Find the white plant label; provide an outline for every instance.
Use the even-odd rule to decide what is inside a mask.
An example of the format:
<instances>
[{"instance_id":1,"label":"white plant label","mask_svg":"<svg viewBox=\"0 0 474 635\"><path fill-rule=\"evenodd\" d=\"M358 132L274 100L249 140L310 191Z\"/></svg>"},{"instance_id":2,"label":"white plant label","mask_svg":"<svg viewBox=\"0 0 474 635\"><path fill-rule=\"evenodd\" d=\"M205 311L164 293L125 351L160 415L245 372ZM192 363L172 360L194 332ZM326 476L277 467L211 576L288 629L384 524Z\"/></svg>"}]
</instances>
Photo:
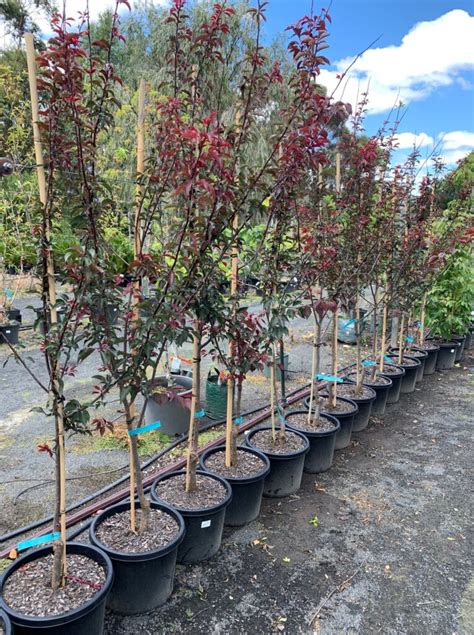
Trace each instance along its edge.
<instances>
[{"instance_id":1,"label":"white plant label","mask_svg":"<svg viewBox=\"0 0 474 635\"><path fill-rule=\"evenodd\" d=\"M10 334L12 332L10 330L6 330L5 332L6 334Z\"/></svg>"},{"instance_id":2,"label":"white plant label","mask_svg":"<svg viewBox=\"0 0 474 635\"><path fill-rule=\"evenodd\" d=\"M211 526L211 520L206 520L201 522L201 528L207 528Z\"/></svg>"},{"instance_id":3,"label":"white plant label","mask_svg":"<svg viewBox=\"0 0 474 635\"><path fill-rule=\"evenodd\" d=\"M451 351L449 352L454 353L455 351L455 349L451 349Z\"/></svg>"}]
</instances>

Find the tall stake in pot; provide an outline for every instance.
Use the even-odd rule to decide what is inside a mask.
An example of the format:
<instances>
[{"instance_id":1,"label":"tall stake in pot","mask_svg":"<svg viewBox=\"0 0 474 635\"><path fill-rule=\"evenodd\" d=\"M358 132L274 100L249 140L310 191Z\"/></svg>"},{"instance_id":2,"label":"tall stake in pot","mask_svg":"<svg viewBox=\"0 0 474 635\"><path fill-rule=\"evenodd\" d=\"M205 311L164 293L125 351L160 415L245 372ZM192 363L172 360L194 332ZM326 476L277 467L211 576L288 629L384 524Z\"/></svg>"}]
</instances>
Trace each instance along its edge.
<instances>
[{"instance_id":1,"label":"tall stake in pot","mask_svg":"<svg viewBox=\"0 0 474 635\"><path fill-rule=\"evenodd\" d=\"M51 212L48 199L39 124L38 99L34 42L32 33L25 33L25 37L32 115L32 123L39 194L42 207L42 227L43 289L43 308L45 316L45 325L47 337L48 322L47 315L50 320L50 326L54 328L58 321L57 317L54 263L51 245ZM65 435L64 414L64 406L60 386L60 370L58 361L46 350L45 352L50 370L50 398L52 403L55 420L55 430L56 444L55 451L57 484L56 495L56 508L54 520L55 531L60 528L60 540L54 547L54 560L52 582L53 590L65 585L66 581L66 487L64 439Z\"/></svg>"}]
</instances>

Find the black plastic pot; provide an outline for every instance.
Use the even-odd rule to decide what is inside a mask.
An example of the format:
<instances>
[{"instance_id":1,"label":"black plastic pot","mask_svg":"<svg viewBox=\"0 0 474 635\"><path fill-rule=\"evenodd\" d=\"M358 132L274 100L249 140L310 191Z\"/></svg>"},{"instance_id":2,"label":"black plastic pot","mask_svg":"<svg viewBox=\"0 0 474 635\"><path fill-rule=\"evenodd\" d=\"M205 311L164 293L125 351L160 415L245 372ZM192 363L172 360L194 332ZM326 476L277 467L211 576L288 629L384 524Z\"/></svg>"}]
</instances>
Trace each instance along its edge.
<instances>
[{"instance_id":1,"label":"black plastic pot","mask_svg":"<svg viewBox=\"0 0 474 635\"><path fill-rule=\"evenodd\" d=\"M457 342L451 341L449 342L437 342L440 348L439 349L438 356L436 364L436 370L451 370L454 366L456 355L457 350L461 345Z\"/></svg>"},{"instance_id":2,"label":"black plastic pot","mask_svg":"<svg viewBox=\"0 0 474 635\"><path fill-rule=\"evenodd\" d=\"M297 435L304 440L304 447L297 451L287 454L280 454L264 451L252 444L252 438L259 430L272 429L269 425L256 430L252 430L246 438L246 444L253 449L256 449L265 454L270 462L271 469L264 482L263 496L278 498L287 496L296 492L300 488L304 465L305 457L310 448L309 442L306 436L293 430L289 431L293 434Z\"/></svg>"},{"instance_id":3,"label":"black plastic pot","mask_svg":"<svg viewBox=\"0 0 474 635\"><path fill-rule=\"evenodd\" d=\"M16 560L4 573L0 583L0 606L9 616L13 626L14 635L99 635L103 633L105 609L107 597L113 583L113 570L112 563L107 554L93 546L81 543L67 543L68 554L77 554L86 556L105 567L106 573L106 579L103 586L92 598L79 608L67 612L60 615L44 617L29 616L19 613L7 606L3 599L3 587L6 581L13 572L28 563L52 553L52 546L43 547L31 551ZM69 571L72 576L73 571Z\"/></svg>"},{"instance_id":4,"label":"black plastic pot","mask_svg":"<svg viewBox=\"0 0 474 635\"><path fill-rule=\"evenodd\" d=\"M11 635L12 631L11 628L11 624L10 620L8 616L4 611L0 610L0 625L3 629L5 635Z\"/></svg>"},{"instance_id":5,"label":"black plastic pot","mask_svg":"<svg viewBox=\"0 0 474 635\"><path fill-rule=\"evenodd\" d=\"M107 607L118 613L125 615L131 615L148 611L163 605L172 593L178 549L184 538L185 532L184 520L178 512L169 506L151 501L151 509L160 509L175 519L179 526L179 531L171 542L153 551L134 553L117 551L110 548L99 539L96 533L98 526L107 518L117 513L127 511L130 507L130 503L126 502L111 506L94 519L89 531L91 543L106 553L112 562L114 571L114 580L111 591L107 600Z\"/></svg>"},{"instance_id":6,"label":"black plastic pot","mask_svg":"<svg viewBox=\"0 0 474 635\"><path fill-rule=\"evenodd\" d=\"M358 411L354 418L352 432L359 432L363 430L367 427L370 417L373 412L373 408L376 403L378 398L378 394L375 389L371 384L364 384L364 387L370 390L371 394L369 397L362 397L350 396L349 398L356 403L358 407ZM354 385L356 382L351 379L344 379L344 383Z\"/></svg>"},{"instance_id":7,"label":"black plastic pot","mask_svg":"<svg viewBox=\"0 0 474 635\"><path fill-rule=\"evenodd\" d=\"M18 322L21 324L22 320L21 310L14 308L12 308L7 311L7 318L10 320Z\"/></svg>"},{"instance_id":8,"label":"black plastic pot","mask_svg":"<svg viewBox=\"0 0 474 635\"><path fill-rule=\"evenodd\" d=\"M211 558L219 550L221 543L226 509L232 499L232 489L229 483L220 476L198 470L198 474L202 474L219 482L226 488L227 493L225 499L216 505L207 508L197 509L189 509L173 506L182 516L184 520L186 531L183 542L179 545L177 560L181 563L195 563ZM158 478L153 483L151 489L151 497L153 501L166 505L169 504L157 495L156 487L159 482L186 473L183 471L169 473Z\"/></svg>"},{"instance_id":9,"label":"black plastic pot","mask_svg":"<svg viewBox=\"0 0 474 635\"><path fill-rule=\"evenodd\" d=\"M459 344L459 346L456 350L455 359L455 363L461 361L462 357L463 358L465 347L466 336L464 335L460 336L454 335L451 338L453 341Z\"/></svg>"},{"instance_id":10,"label":"black plastic pot","mask_svg":"<svg viewBox=\"0 0 474 635\"><path fill-rule=\"evenodd\" d=\"M264 465L262 471L256 474L246 477L225 477L232 487L232 500L226 509L224 525L235 526L242 526L256 519L260 512L262 498L264 487L264 482L270 471L270 462L266 455L252 448L244 447L238 447L238 452L246 452L257 456L263 461ZM225 452L225 445L210 449L203 453L200 458L200 466L204 471L213 474L217 473L206 467L206 459L210 456L218 452Z\"/></svg>"},{"instance_id":11,"label":"black plastic pot","mask_svg":"<svg viewBox=\"0 0 474 635\"><path fill-rule=\"evenodd\" d=\"M465 336L464 353L466 353L470 350L472 341L472 332L469 330L466 334Z\"/></svg>"},{"instance_id":12,"label":"black plastic pot","mask_svg":"<svg viewBox=\"0 0 474 635\"><path fill-rule=\"evenodd\" d=\"M425 369L425 366L428 355L427 351L423 350L422 348L416 347L412 347L411 350L407 351L407 356L420 360L420 365L417 369L416 383L420 383L423 378ZM397 356L400 348L390 348L390 352L396 356Z\"/></svg>"},{"instance_id":13,"label":"black plastic pot","mask_svg":"<svg viewBox=\"0 0 474 635\"><path fill-rule=\"evenodd\" d=\"M309 452L306 454L304 464L304 471L308 473L318 473L326 471L332 466L335 448L336 436L340 428L340 424L337 418L327 414L322 414L321 417L330 421L334 424L334 429L326 431L312 431L298 428L297 424L293 424L291 419L293 414L308 414L308 410L296 410L284 414L288 429L304 434L308 439L310 447Z\"/></svg>"},{"instance_id":14,"label":"black plastic pot","mask_svg":"<svg viewBox=\"0 0 474 635\"><path fill-rule=\"evenodd\" d=\"M401 386L405 373L405 369L397 364L391 363L390 364L386 364L382 373L385 376L392 380L392 386L388 392L387 401L387 405L399 402Z\"/></svg>"},{"instance_id":15,"label":"black plastic pot","mask_svg":"<svg viewBox=\"0 0 474 635\"><path fill-rule=\"evenodd\" d=\"M364 379L364 385L371 388L376 393L376 397L372 404L370 415L383 416L385 412L388 397L390 390L392 387L392 382L390 378L384 375L382 376L388 381L384 384L378 384L370 381L368 377ZM349 374L349 381L355 383L353 378L355 374ZM354 397L351 397L352 400L358 402ZM378 376L380 373L376 372Z\"/></svg>"},{"instance_id":16,"label":"black plastic pot","mask_svg":"<svg viewBox=\"0 0 474 635\"><path fill-rule=\"evenodd\" d=\"M397 365L402 367L405 369L405 373L402 379L400 389L400 394L406 394L414 392L418 374L418 370L421 365L421 361L417 358L411 357L405 355L403 359L408 359L413 360L414 364L405 364L398 361L398 356L393 356L389 355Z\"/></svg>"},{"instance_id":17,"label":"black plastic pot","mask_svg":"<svg viewBox=\"0 0 474 635\"><path fill-rule=\"evenodd\" d=\"M423 372L424 376L431 375L435 372L438 355L439 350L439 346L426 348L424 345L422 345L416 349L424 351L428 354L426 358Z\"/></svg>"},{"instance_id":18,"label":"black plastic pot","mask_svg":"<svg viewBox=\"0 0 474 635\"><path fill-rule=\"evenodd\" d=\"M18 338L20 325L18 322L12 322L12 323L0 325L0 345L9 343L15 346L18 342Z\"/></svg>"},{"instance_id":19,"label":"black plastic pot","mask_svg":"<svg viewBox=\"0 0 474 635\"><path fill-rule=\"evenodd\" d=\"M346 448L350 443L354 420L358 412L358 405L351 399L343 397L337 397L338 400L349 402L353 405L353 409L348 412L341 412L334 410L329 411L322 408L320 410L320 414L328 414L337 418L341 426L339 431L336 436L335 449L337 450ZM305 407L309 409L309 396L304 401Z\"/></svg>"},{"instance_id":20,"label":"black plastic pot","mask_svg":"<svg viewBox=\"0 0 474 635\"><path fill-rule=\"evenodd\" d=\"M45 324L43 308L41 307L33 309L36 315L36 319L35 326L39 330L41 334L45 335ZM66 307L63 305L57 305L57 317L58 323L62 323L65 319L66 315Z\"/></svg>"}]
</instances>

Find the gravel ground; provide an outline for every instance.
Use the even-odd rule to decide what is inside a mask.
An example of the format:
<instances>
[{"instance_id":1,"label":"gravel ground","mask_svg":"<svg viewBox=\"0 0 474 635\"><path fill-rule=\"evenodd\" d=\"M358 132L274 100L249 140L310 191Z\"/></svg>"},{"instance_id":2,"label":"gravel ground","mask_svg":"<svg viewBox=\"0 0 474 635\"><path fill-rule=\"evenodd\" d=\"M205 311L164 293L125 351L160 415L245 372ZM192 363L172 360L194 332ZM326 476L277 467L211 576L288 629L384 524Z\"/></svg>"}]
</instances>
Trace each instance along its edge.
<instances>
[{"instance_id":1,"label":"gravel ground","mask_svg":"<svg viewBox=\"0 0 474 635\"><path fill-rule=\"evenodd\" d=\"M45 395L23 367L10 358L4 367L10 351L6 345L0 345L0 534L45 516L45 510L51 509L54 498L53 483L41 484L37 481L52 479L54 466L47 453L34 451L39 444L50 441L53 434L53 422L40 413L30 411L34 406L45 406ZM80 448L82 437L72 437L67 442L67 474L69 479L67 487L67 500L72 504L126 473L118 469L128 464L128 453L124 450L106 450L83 453ZM287 390L295 389L308 382L310 370L310 348L307 344L312 337L312 322L299 319L292 322L291 337L287 338L286 349L289 354L289 367L292 371L287 382ZM93 355L79 366L76 378L66 377L65 382L67 398L89 398L94 382L91 378L101 364L98 356ZM38 347L42 337L30 330L20 332L20 340L24 347L20 352L34 373L42 380L46 377L44 358ZM249 376L244 386L242 403L243 411L269 403L269 380L258 373ZM32 324L35 316L28 305L40 306L39 296L16 299L15 306L22 310L23 325ZM112 391L108 398L108 405L105 411L95 411L93 416L116 417L119 409L118 394ZM202 392L205 396L205 378L212 363L210 358L203 358ZM323 347L323 370L329 370L328 350ZM191 357L191 346L185 346L179 351L184 357ZM353 347L342 348L343 353L353 354ZM259 307L253 306L252 311L258 311Z\"/></svg>"},{"instance_id":2,"label":"gravel ground","mask_svg":"<svg viewBox=\"0 0 474 635\"><path fill-rule=\"evenodd\" d=\"M472 577L472 421L474 360L470 358L465 367L425 378L412 395L403 395L400 403L389 407L384 418L371 421L368 429L358 434L347 449L337 452L333 469L322 475L305 475L299 495L279 501L265 499L259 520L240 530L226 529L221 551L207 563L177 568L175 592L165 607L147 614L131 617L107 616L107 635L171 633L251 634L276 632L337 634L341 633L429 635L470 635L474 633L474 581ZM0 346L0 531L7 531L44 515L54 495L50 485L29 491L14 506L14 498L31 483L19 479L52 477L53 465L46 454L31 451L51 436L52 423L40 414L30 412L31 406L42 405L43 397L24 370L11 361L3 368L7 350ZM126 464L126 451L112 450L83 454L68 451L68 476L88 476L87 480L69 481L68 498L72 503L121 475L100 474ZM292 372L288 390L307 382L310 366L311 323L296 319L287 342ZM244 394L244 409L268 402L269 382L259 375L248 379ZM86 395L99 360L91 358L81 367L78 376L67 380L69 396ZM26 348L36 370L44 374L43 361L35 340L25 332ZM343 364L350 361L354 348L341 346ZM328 371L327 349L323 349L323 371ZM37 300L19 300L17 305L39 304ZM110 413L116 412L118 405L111 400Z\"/></svg>"},{"instance_id":3,"label":"gravel ground","mask_svg":"<svg viewBox=\"0 0 474 635\"><path fill-rule=\"evenodd\" d=\"M337 452L332 470L320 475L305 475L299 494L280 501L265 499L259 520L239 530L226 529L221 551L207 563L177 567L175 593L164 607L147 614L131 617L107 616L107 635L130 635L163 633L216 634L245 634L278 632L335 634L348 633L395 635L471 635L474 631L474 594L472 534L472 379L474 371L472 358L469 367L425 378L414 394L404 395L399 403L388 407L385 418L372 421L368 429L358 434L347 449Z\"/></svg>"}]
</instances>

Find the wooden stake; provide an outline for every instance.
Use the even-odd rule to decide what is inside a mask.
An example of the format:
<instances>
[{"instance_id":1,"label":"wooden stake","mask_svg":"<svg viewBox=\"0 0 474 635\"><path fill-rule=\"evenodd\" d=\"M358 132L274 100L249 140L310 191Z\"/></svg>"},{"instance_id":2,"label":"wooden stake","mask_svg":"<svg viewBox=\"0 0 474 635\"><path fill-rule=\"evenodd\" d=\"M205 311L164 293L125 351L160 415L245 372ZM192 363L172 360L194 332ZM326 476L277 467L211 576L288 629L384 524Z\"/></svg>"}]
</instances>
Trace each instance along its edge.
<instances>
[{"instance_id":1,"label":"wooden stake","mask_svg":"<svg viewBox=\"0 0 474 635\"><path fill-rule=\"evenodd\" d=\"M199 429L196 419L196 414L200 401L200 354L201 344L200 327L196 322L193 338L193 374L192 397L190 415L190 422L188 438L187 469L186 467L186 483L185 488L187 492L193 491L196 487L196 482L194 466L197 461L197 448Z\"/></svg>"},{"instance_id":2,"label":"wooden stake","mask_svg":"<svg viewBox=\"0 0 474 635\"><path fill-rule=\"evenodd\" d=\"M315 321L313 337L312 363L311 368L312 368L311 375L311 383L310 396L308 416L308 424L311 422L313 406L314 397L315 393L315 386L317 381L316 377L317 369L317 350L319 346L317 339L318 335L317 322L315 316Z\"/></svg>"},{"instance_id":3,"label":"wooden stake","mask_svg":"<svg viewBox=\"0 0 474 635\"><path fill-rule=\"evenodd\" d=\"M334 313L333 326L333 347L332 368L332 372L333 376L337 376L338 362L338 310L337 306ZM332 407L336 408L337 388L337 382L335 381L332 388L331 403Z\"/></svg>"},{"instance_id":4,"label":"wooden stake","mask_svg":"<svg viewBox=\"0 0 474 635\"><path fill-rule=\"evenodd\" d=\"M420 346L423 345L425 336L425 328L426 310L427 296L427 292L425 292L423 298L422 304L421 307L420 320L421 324L419 330L419 342Z\"/></svg>"},{"instance_id":5,"label":"wooden stake","mask_svg":"<svg viewBox=\"0 0 474 635\"><path fill-rule=\"evenodd\" d=\"M336 193L340 194L341 180L341 156L339 152L337 152L336 155L336 172L335 181Z\"/></svg>"},{"instance_id":6,"label":"wooden stake","mask_svg":"<svg viewBox=\"0 0 474 635\"><path fill-rule=\"evenodd\" d=\"M387 327L388 315L388 297L385 297L384 302L383 312L382 329L381 339L380 356L379 368L380 372L383 372L384 366L384 362L385 348Z\"/></svg>"},{"instance_id":7,"label":"wooden stake","mask_svg":"<svg viewBox=\"0 0 474 635\"><path fill-rule=\"evenodd\" d=\"M137 124L137 151L136 174L137 182L136 189L134 223L134 257L136 258L141 254L143 246L142 241L141 212L143 187L140 180L144 170L144 156L145 138L144 134L145 112L146 83L142 78L139 85L138 117ZM136 533L136 512L135 489L135 469L136 469L131 440L129 436L128 442L129 446L130 492L130 519L131 531ZM133 285L132 310L133 312L132 323L138 321L139 315L140 281L134 280ZM130 404L130 414L132 421L132 428L136 423L137 411L135 401Z\"/></svg>"},{"instance_id":8,"label":"wooden stake","mask_svg":"<svg viewBox=\"0 0 474 635\"><path fill-rule=\"evenodd\" d=\"M46 254L46 272L48 283L48 299L51 325L57 324L56 294L55 286L54 263L51 245L51 232L50 219L47 209L47 194L43 155L39 124L38 96L36 70L36 58L32 33L25 33L25 40L32 115L32 123L38 185L40 200L43 206L44 232L44 247ZM67 570L66 563L66 485L65 458L64 402L60 398L61 394L58 375L56 366L52 371L52 388L51 392L56 410L55 415L58 447L57 452L59 479L59 518L61 538L61 567L59 585L65 586Z\"/></svg>"},{"instance_id":9,"label":"wooden stake","mask_svg":"<svg viewBox=\"0 0 474 635\"><path fill-rule=\"evenodd\" d=\"M405 325L404 327L405 317L403 313L402 314L400 322L399 341L399 351L398 360L399 364L401 364L403 359L403 343L404 331Z\"/></svg>"}]
</instances>

